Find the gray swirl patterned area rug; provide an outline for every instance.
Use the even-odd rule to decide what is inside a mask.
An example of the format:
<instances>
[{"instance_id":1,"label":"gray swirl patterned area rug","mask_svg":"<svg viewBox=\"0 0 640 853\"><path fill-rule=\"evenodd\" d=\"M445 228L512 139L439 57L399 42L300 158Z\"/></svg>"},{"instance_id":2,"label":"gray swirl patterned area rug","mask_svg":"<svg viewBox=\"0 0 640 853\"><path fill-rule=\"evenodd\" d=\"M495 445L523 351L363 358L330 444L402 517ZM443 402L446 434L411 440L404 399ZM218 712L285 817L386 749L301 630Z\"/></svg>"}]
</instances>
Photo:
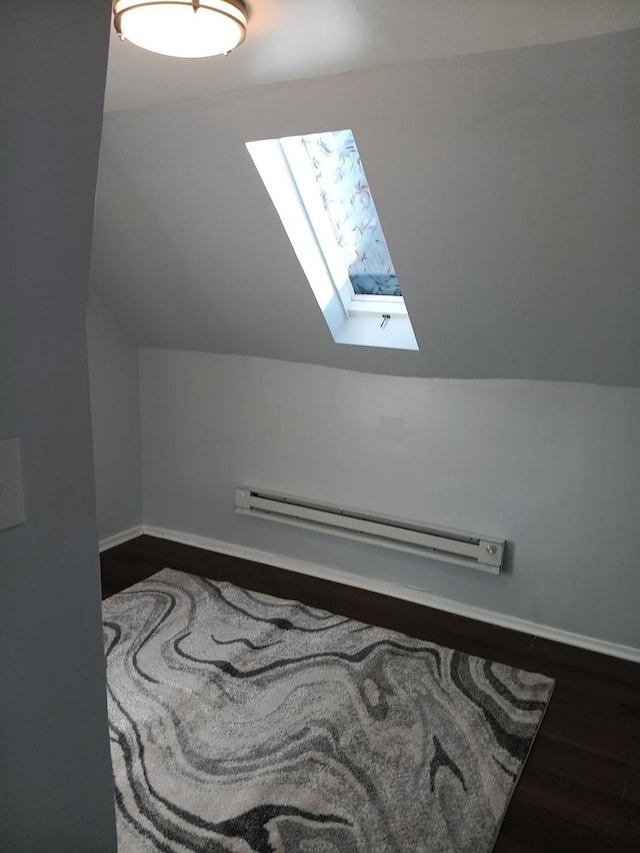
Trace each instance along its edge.
<instances>
[{"instance_id":1,"label":"gray swirl patterned area rug","mask_svg":"<svg viewBox=\"0 0 640 853\"><path fill-rule=\"evenodd\" d=\"M486 853L490 851L553 689L553 680L291 602L167 569L105 601L103 605L112 757L115 777L119 853L232 853Z\"/></svg>"}]
</instances>

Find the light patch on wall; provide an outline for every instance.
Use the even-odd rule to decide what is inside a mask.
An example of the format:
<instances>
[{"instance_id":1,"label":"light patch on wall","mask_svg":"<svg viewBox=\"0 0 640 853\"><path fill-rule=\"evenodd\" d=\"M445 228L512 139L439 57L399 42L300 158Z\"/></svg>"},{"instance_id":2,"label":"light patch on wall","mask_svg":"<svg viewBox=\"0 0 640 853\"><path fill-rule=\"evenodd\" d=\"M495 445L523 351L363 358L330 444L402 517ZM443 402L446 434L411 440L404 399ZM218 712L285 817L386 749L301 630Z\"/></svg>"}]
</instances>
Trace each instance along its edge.
<instances>
[{"instance_id":1,"label":"light patch on wall","mask_svg":"<svg viewBox=\"0 0 640 853\"><path fill-rule=\"evenodd\" d=\"M418 350L417 343L352 131L342 130L315 134L249 142L247 148L269 193L334 339L338 343L398 349Z\"/></svg>"},{"instance_id":2,"label":"light patch on wall","mask_svg":"<svg viewBox=\"0 0 640 853\"><path fill-rule=\"evenodd\" d=\"M297 79L353 66L354 61L370 52L375 39L368 13L363 14L344 0L326 0L302 3L297 0L264 0L251 5L251 51L248 55L255 81L282 75ZM303 34L313 34L312 38Z\"/></svg>"}]
</instances>

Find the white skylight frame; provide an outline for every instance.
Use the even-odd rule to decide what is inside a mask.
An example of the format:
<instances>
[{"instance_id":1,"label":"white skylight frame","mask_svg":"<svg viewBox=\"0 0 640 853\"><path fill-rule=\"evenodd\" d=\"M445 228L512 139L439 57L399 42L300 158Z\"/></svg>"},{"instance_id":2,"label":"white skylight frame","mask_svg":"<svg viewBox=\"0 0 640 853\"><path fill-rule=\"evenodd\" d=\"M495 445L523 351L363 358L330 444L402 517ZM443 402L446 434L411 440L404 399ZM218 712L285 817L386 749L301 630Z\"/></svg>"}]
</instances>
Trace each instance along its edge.
<instances>
[{"instance_id":1,"label":"white skylight frame","mask_svg":"<svg viewBox=\"0 0 640 853\"><path fill-rule=\"evenodd\" d=\"M418 346L403 297L355 294L350 280L348 267L335 239L329 219L321 200L315 175L301 136L246 142L247 149L265 185L336 343L417 351Z\"/></svg>"}]
</instances>

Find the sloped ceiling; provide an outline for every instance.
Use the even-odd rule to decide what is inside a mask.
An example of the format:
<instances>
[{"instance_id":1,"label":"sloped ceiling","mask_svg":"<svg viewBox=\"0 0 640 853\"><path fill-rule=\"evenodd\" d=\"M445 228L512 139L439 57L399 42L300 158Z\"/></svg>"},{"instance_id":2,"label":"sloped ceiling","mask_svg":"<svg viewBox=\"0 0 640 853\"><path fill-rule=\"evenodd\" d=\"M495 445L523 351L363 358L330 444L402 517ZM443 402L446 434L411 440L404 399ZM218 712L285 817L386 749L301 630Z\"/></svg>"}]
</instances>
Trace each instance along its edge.
<instances>
[{"instance_id":1,"label":"sloped ceiling","mask_svg":"<svg viewBox=\"0 0 640 853\"><path fill-rule=\"evenodd\" d=\"M573 40L640 27L640 4L634 0L249 0L249 29L246 44L226 58L183 61L155 55L118 41L112 29L105 107L107 111L143 107L190 97L206 97L230 90L373 67Z\"/></svg>"},{"instance_id":2,"label":"sloped ceiling","mask_svg":"<svg viewBox=\"0 0 640 853\"><path fill-rule=\"evenodd\" d=\"M216 92L195 88L196 98L149 96L149 105L108 112L105 117L96 207L91 285L142 346L247 354L404 376L488 378L510 377L640 386L640 239L640 30L567 42L350 70L340 74ZM417 354L334 344L281 225L243 144L249 140L346 127L353 128L420 346Z\"/></svg>"}]
</instances>

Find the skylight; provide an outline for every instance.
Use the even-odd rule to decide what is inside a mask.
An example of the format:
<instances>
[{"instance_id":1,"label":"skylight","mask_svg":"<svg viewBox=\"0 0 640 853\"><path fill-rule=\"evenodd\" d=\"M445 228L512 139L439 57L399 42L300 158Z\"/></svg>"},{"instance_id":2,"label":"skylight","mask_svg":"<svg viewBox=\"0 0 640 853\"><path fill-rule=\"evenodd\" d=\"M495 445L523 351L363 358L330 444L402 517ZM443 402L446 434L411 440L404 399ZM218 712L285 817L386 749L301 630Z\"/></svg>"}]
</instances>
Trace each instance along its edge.
<instances>
[{"instance_id":1,"label":"skylight","mask_svg":"<svg viewBox=\"0 0 640 853\"><path fill-rule=\"evenodd\" d=\"M313 169L323 205L332 227L334 237L348 267L349 278L355 294L401 296L397 278L353 135L349 129L300 137Z\"/></svg>"},{"instance_id":2,"label":"skylight","mask_svg":"<svg viewBox=\"0 0 640 853\"><path fill-rule=\"evenodd\" d=\"M265 184L336 342L360 345L418 350L417 344L353 134L350 129L246 143L248 150Z\"/></svg>"}]
</instances>

